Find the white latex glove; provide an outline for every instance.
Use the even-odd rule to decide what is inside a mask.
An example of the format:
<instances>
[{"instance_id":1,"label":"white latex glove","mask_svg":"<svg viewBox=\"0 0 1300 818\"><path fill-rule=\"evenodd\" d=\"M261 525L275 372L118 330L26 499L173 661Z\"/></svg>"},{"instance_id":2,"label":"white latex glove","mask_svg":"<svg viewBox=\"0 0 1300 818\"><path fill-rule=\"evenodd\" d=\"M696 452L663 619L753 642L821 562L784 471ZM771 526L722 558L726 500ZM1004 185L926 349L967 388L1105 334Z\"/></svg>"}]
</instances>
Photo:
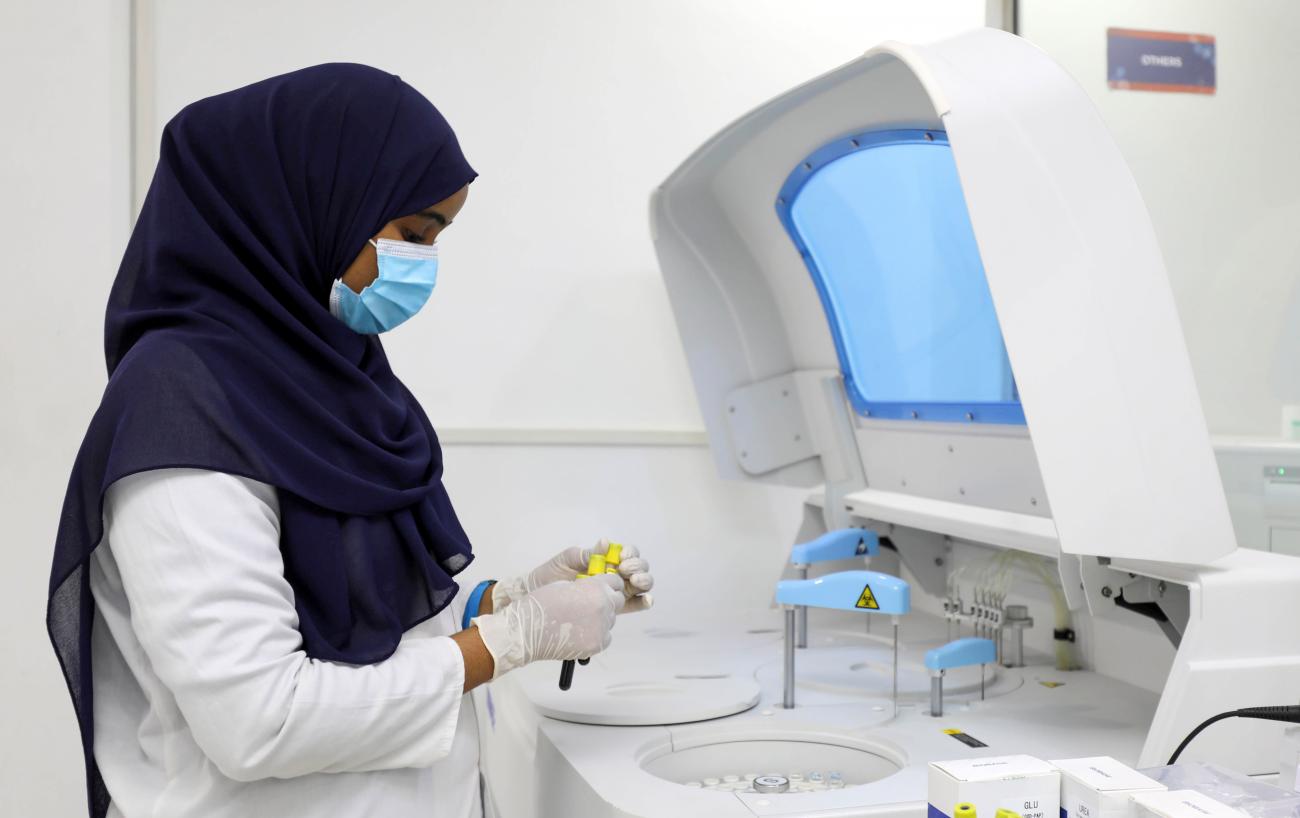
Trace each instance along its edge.
<instances>
[{"instance_id":1,"label":"white latex glove","mask_svg":"<svg viewBox=\"0 0 1300 818\"><path fill-rule=\"evenodd\" d=\"M607 554L610 542L602 538L593 548L585 549L576 546L565 549L524 576L495 583L492 588L493 612L500 612L513 602L542 587L555 582L570 581L587 570L589 559L593 554ZM637 547L624 545L617 574L623 579L623 593L628 602L622 612L634 612L651 608L653 601L648 592L654 585L648 562L640 557Z\"/></svg>"},{"instance_id":2,"label":"white latex glove","mask_svg":"<svg viewBox=\"0 0 1300 818\"><path fill-rule=\"evenodd\" d=\"M494 660L493 679L533 661L585 659L609 647L616 614L625 606L625 597L620 593L622 582L618 577L609 574L545 585L510 604L504 611L474 618L482 641Z\"/></svg>"}]
</instances>

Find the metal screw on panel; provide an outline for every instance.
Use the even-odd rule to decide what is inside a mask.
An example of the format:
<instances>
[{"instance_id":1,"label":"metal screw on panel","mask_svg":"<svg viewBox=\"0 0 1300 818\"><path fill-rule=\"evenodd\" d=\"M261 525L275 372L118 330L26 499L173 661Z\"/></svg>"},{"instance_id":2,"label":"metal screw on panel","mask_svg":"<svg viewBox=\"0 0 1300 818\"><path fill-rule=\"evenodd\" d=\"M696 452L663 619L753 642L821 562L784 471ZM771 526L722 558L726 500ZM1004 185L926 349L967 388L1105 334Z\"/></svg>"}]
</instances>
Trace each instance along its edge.
<instances>
[{"instance_id":1,"label":"metal screw on panel","mask_svg":"<svg viewBox=\"0 0 1300 818\"><path fill-rule=\"evenodd\" d=\"M901 481L901 485L904 487L908 486L907 485L907 483L906 479L902 479Z\"/></svg>"},{"instance_id":2,"label":"metal screw on panel","mask_svg":"<svg viewBox=\"0 0 1300 818\"><path fill-rule=\"evenodd\" d=\"M782 396L784 397L788 397L789 395L789 391L787 390L782 390Z\"/></svg>"},{"instance_id":3,"label":"metal screw on panel","mask_svg":"<svg viewBox=\"0 0 1300 818\"><path fill-rule=\"evenodd\" d=\"M934 137L932 133L927 132L925 135L925 139L928 141L933 141Z\"/></svg>"},{"instance_id":4,"label":"metal screw on panel","mask_svg":"<svg viewBox=\"0 0 1300 818\"><path fill-rule=\"evenodd\" d=\"M919 412L915 410L911 411L911 416L914 420L915 419L919 417Z\"/></svg>"},{"instance_id":5,"label":"metal screw on panel","mask_svg":"<svg viewBox=\"0 0 1300 818\"><path fill-rule=\"evenodd\" d=\"M959 494L963 495L963 497L966 493L966 492L963 486L962 488L959 488Z\"/></svg>"},{"instance_id":6,"label":"metal screw on panel","mask_svg":"<svg viewBox=\"0 0 1300 818\"><path fill-rule=\"evenodd\" d=\"M943 566L945 561L942 557L938 557L934 559L934 564L939 567Z\"/></svg>"},{"instance_id":7,"label":"metal screw on panel","mask_svg":"<svg viewBox=\"0 0 1300 818\"><path fill-rule=\"evenodd\" d=\"M810 163L804 162L803 166L805 170L810 170L812 166L811 165Z\"/></svg>"},{"instance_id":8,"label":"metal screw on panel","mask_svg":"<svg viewBox=\"0 0 1300 818\"><path fill-rule=\"evenodd\" d=\"M778 199L778 203L783 205L784 203L785 205L785 198L783 197L779 197Z\"/></svg>"},{"instance_id":9,"label":"metal screw on panel","mask_svg":"<svg viewBox=\"0 0 1300 818\"><path fill-rule=\"evenodd\" d=\"M795 435L794 436L794 441L799 442L797 441L801 441L801 435L797 434Z\"/></svg>"},{"instance_id":10,"label":"metal screw on panel","mask_svg":"<svg viewBox=\"0 0 1300 818\"><path fill-rule=\"evenodd\" d=\"M947 451L950 453L954 452L954 447L950 443L947 447Z\"/></svg>"},{"instance_id":11,"label":"metal screw on panel","mask_svg":"<svg viewBox=\"0 0 1300 818\"><path fill-rule=\"evenodd\" d=\"M1167 589L1167 585L1164 581L1160 581L1157 586L1157 590L1160 595L1164 595Z\"/></svg>"},{"instance_id":12,"label":"metal screw on panel","mask_svg":"<svg viewBox=\"0 0 1300 818\"><path fill-rule=\"evenodd\" d=\"M749 455L748 454L746 451L742 451L741 453L741 457L744 458L745 458Z\"/></svg>"},{"instance_id":13,"label":"metal screw on panel","mask_svg":"<svg viewBox=\"0 0 1300 818\"><path fill-rule=\"evenodd\" d=\"M1037 499L1030 497L1030 502L1032 506L1036 506L1038 503Z\"/></svg>"},{"instance_id":14,"label":"metal screw on panel","mask_svg":"<svg viewBox=\"0 0 1300 818\"><path fill-rule=\"evenodd\" d=\"M965 416L968 421L973 421L974 419L974 414L970 412L967 412Z\"/></svg>"},{"instance_id":15,"label":"metal screw on panel","mask_svg":"<svg viewBox=\"0 0 1300 818\"><path fill-rule=\"evenodd\" d=\"M729 413L733 413L733 415L736 411L736 410L735 406L730 406L729 409Z\"/></svg>"},{"instance_id":16,"label":"metal screw on panel","mask_svg":"<svg viewBox=\"0 0 1300 818\"><path fill-rule=\"evenodd\" d=\"M860 141L856 139L851 139L853 140L850 140L852 147L856 148L861 146L860 145Z\"/></svg>"},{"instance_id":17,"label":"metal screw on panel","mask_svg":"<svg viewBox=\"0 0 1300 818\"><path fill-rule=\"evenodd\" d=\"M1106 598L1112 597L1113 593L1112 589L1108 586L1104 586L1101 590L1102 596Z\"/></svg>"}]
</instances>

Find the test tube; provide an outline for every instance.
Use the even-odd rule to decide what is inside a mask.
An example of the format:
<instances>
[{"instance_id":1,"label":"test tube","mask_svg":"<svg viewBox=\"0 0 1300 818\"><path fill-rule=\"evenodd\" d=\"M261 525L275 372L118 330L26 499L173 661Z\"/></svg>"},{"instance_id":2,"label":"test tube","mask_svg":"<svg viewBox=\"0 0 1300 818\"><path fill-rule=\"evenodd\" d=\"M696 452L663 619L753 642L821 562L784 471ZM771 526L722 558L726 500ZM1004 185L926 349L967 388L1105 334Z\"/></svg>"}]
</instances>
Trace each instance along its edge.
<instances>
[{"instance_id":1,"label":"test tube","mask_svg":"<svg viewBox=\"0 0 1300 818\"><path fill-rule=\"evenodd\" d=\"M587 573L577 575L580 577L595 576L605 573L617 573L617 566L621 560L621 545L615 543L609 545L607 554L593 554L589 557ZM570 690L575 670L575 660L563 660L559 678L559 689L565 691ZM588 657L576 661L585 666L591 661ZM612 556L614 568L606 567Z\"/></svg>"}]
</instances>

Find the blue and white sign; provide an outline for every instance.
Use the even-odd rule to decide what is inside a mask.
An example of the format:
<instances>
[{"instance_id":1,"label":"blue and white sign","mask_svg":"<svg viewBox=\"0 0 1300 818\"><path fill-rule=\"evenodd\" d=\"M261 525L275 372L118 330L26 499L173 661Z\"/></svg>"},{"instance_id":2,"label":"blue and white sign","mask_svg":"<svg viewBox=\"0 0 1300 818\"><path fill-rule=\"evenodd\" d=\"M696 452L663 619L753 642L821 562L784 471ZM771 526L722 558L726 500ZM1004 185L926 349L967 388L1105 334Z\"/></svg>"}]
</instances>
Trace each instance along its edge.
<instances>
[{"instance_id":1,"label":"blue and white sign","mask_svg":"<svg viewBox=\"0 0 1300 818\"><path fill-rule=\"evenodd\" d=\"M1214 37L1207 35L1111 28L1107 30L1108 84L1112 89L1184 93L1214 94L1216 86L1216 49Z\"/></svg>"}]
</instances>

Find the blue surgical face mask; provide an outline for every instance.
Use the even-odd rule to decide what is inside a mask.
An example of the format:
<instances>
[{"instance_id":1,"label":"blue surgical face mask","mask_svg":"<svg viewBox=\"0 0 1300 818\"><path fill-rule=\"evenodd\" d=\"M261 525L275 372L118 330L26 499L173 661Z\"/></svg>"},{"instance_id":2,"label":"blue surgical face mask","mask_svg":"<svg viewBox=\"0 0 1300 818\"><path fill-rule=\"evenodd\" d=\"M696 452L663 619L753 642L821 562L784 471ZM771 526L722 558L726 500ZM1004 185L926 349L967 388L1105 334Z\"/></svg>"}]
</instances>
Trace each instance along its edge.
<instances>
[{"instance_id":1,"label":"blue surgical face mask","mask_svg":"<svg viewBox=\"0 0 1300 818\"><path fill-rule=\"evenodd\" d=\"M357 294L340 279L334 283L329 302L330 312L357 333L376 334L391 330L415 314L428 299L436 283L438 264L437 246L385 239L370 242L375 246L378 260L378 278Z\"/></svg>"}]
</instances>

